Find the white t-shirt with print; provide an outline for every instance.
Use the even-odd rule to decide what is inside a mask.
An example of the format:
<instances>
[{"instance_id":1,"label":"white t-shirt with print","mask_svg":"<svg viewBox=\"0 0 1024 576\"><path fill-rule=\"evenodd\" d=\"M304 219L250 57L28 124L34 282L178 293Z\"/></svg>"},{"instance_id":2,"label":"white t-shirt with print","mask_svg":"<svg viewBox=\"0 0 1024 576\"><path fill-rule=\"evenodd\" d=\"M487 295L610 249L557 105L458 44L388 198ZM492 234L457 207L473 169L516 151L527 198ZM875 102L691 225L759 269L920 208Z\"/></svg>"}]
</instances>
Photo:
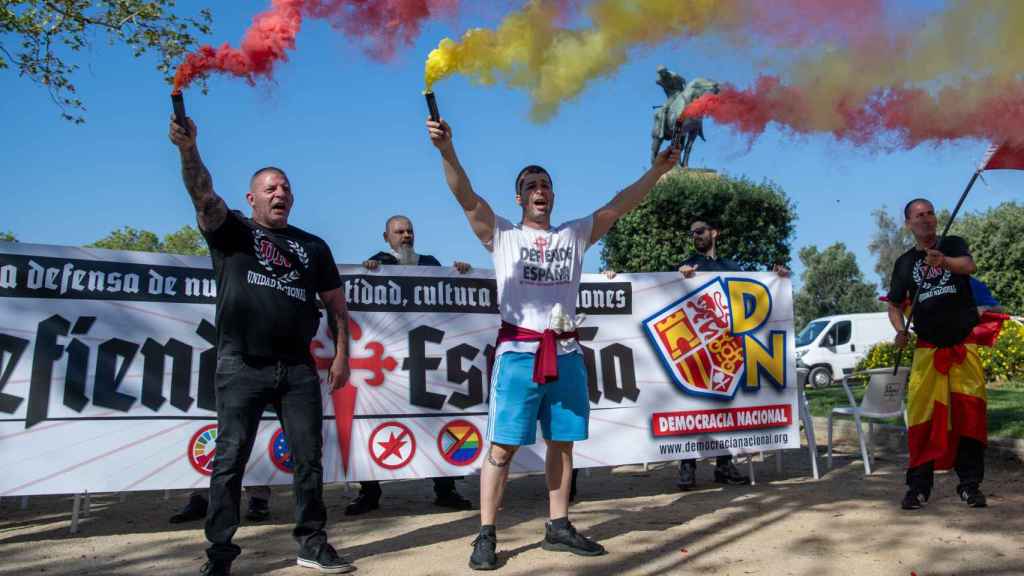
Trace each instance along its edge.
<instances>
[{"instance_id":1,"label":"white t-shirt with print","mask_svg":"<svg viewBox=\"0 0 1024 576\"><path fill-rule=\"evenodd\" d=\"M577 295L581 277L583 256L589 245L593 223L592 216L570 221L544 231L513 223L497 215L493 238L487 248L492 251L497 286L499 311L503 321L541 333L549 327L551 310L557 302L561 305L564 313L575 319ZM498 347L496 356L508 351L536 353L539 342L507 342ZM558 346L559 354L579 351L576 344L566 347Z\"/></svg>"}]
</instances>

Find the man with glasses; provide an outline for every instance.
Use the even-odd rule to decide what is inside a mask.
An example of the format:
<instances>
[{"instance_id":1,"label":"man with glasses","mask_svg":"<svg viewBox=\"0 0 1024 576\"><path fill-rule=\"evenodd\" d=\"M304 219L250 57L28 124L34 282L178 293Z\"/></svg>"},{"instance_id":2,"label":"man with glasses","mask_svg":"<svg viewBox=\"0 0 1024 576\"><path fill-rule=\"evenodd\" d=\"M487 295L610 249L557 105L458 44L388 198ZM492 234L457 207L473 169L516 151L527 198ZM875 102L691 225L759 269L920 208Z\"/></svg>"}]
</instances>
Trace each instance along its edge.
<instances>
[{"instance_id":1,"label":"man with glasses","mask_svg":"<svg viewBox=\"0 0 1024 576\"><path fill-rule=\"evenodd\" d=\"M719 226L705 218L693 221L689 232L693 242L695 253L681 263L677 270L686 278L693 278L697 272L725 272L742 270L739 264L727 258L719 257L716 246L720 231ZM717 456L714 477L715 482L728 485L745 485L749 483L749 477L741 474L734 464L732 455ZM696 488L696 459L685 459L680 462L679 480L677 486L685 492ZM773 269L779 276L788 277L789 271L784 267L777 265Z\"/></svg>"}]
</instances>

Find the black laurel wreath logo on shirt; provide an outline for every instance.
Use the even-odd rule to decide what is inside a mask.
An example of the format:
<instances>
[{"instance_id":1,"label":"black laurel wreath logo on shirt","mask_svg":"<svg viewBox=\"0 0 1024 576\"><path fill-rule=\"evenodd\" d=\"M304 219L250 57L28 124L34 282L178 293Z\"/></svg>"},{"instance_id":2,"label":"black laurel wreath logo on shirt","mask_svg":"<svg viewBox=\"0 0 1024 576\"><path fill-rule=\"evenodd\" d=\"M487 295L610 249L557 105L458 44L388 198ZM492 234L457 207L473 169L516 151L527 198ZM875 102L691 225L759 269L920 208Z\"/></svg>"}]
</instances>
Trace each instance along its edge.
<instances>
[{"instance_id":1,"label":"black laurel wreath logo on shirt","mask_svg":"<svg viewBox=\"0 0 1024 576\"><path fill-rule=\"evenodd\" d=\"M254 246L254 253L258 262L270 275L283 284L288 284L297 280L300 278L300 274L297 270L293 270L283 275L279 275L276 271L272 263L266 256L262 248L264 241L273 246L272 242L267 239L267 234L258 228L253 230ZM303 254L298 257L301 259L306 256L303 250ZM308 256L304 259L308 261Z\"/></svg>"}]
</instances>

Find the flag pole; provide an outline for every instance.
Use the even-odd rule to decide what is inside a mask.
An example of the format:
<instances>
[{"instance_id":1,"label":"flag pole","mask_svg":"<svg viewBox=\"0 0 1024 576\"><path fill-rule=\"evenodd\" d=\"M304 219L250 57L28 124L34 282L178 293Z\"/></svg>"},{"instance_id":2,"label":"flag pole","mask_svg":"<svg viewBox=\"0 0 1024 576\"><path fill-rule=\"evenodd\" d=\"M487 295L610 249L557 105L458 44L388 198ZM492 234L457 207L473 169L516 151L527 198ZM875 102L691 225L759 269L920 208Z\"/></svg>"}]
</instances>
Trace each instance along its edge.
<instances>
[{"instance_id":1,"label":"flag pole","mask_svg":"<svg viewBox=\"0 0 1024 576\"><path fill-rule=\"evenodd\" d=\"M936 250L940 247L943 241L947 236L952 224L963 204L968 194L984 169L984 162L974 173L960 197L936 244ZM905 324L905 330L909 330L914 314L916 306L921 289L921 284L918 284L913 296ZM901 364L905 345L898 349L893 371L894 376L897 374Z\"/></svg>"}]
</instances>

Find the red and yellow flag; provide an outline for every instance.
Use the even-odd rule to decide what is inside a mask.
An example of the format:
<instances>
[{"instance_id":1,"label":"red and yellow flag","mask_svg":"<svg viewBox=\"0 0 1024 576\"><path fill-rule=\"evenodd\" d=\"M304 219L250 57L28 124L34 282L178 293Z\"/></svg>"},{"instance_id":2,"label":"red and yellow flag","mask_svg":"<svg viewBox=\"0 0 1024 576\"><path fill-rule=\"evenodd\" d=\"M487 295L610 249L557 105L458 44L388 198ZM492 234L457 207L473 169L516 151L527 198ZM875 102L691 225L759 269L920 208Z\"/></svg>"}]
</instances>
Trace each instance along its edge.
<instances>
[{"instance_id":1,"label":"red and yellow flag","mask_svg":"<svg viewBox=\"0 0 1024 576\"><path fill-rule=\"evenodd\" d=\"M997 338L1006 315L986 312L978 325L963 342L952 347L940 348L919 339L914 355L909 381L907 404L908 439L910 458L909 467L915 467L934 460L936 470L953 468L960 437L968 437L987 444L987 400L983 367L977 351L979 346L992 346Z\"/></svg>"}]
</instances>

